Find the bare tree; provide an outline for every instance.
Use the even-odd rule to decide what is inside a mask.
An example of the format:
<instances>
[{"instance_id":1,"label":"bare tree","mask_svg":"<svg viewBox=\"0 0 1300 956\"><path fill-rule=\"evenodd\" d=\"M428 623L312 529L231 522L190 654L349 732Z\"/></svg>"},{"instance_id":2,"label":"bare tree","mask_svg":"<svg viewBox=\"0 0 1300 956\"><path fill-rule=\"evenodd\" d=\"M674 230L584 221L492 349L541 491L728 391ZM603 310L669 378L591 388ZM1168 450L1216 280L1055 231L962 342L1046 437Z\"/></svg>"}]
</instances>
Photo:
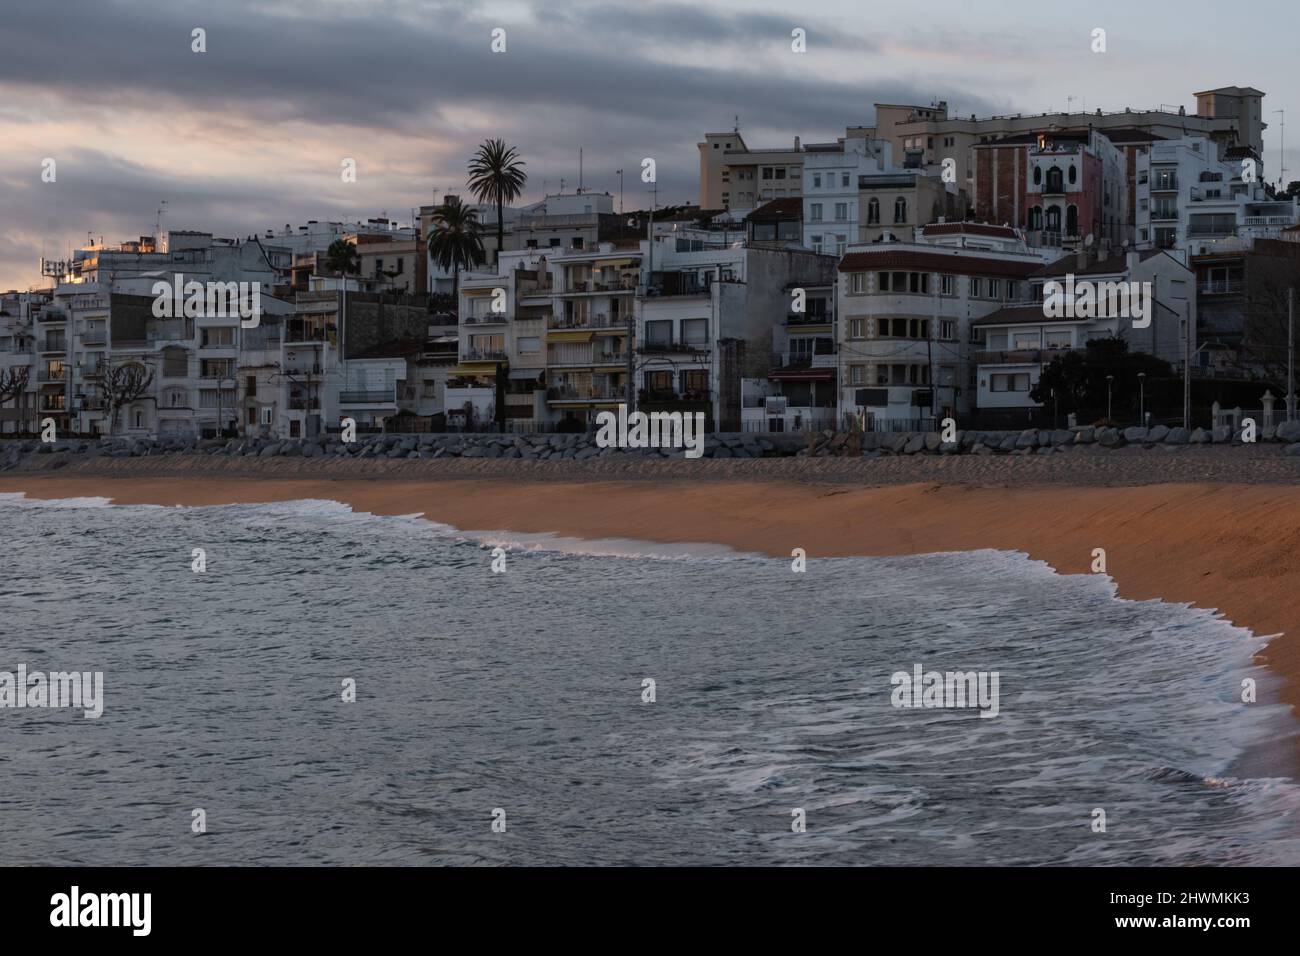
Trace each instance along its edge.
<instances>
[{"instance_id":1,"label":"bare tree","mask_svg":"<svg viewBox=\"0 0 1300 956\"><path fill-rule=\"evenodd\" d=\"M121 407L143 396L151 386L154 376L153 369L137 361L129 361L108 370L103 374L100 385L107 407L110 412L110 433L116 426L117 416Z\"/></svg>"},{"instance_id":2,"label":"bare tree","mask_svg":"<svg viewBox=\"0 0 1300 956\"><path fill-rule=\"evenodd\" d=\"M25 391L29 382L29 368L25 366L15 366L10 368L0 369L0 407L10 400L16 398Z\"/></svg>"}]
</instances>

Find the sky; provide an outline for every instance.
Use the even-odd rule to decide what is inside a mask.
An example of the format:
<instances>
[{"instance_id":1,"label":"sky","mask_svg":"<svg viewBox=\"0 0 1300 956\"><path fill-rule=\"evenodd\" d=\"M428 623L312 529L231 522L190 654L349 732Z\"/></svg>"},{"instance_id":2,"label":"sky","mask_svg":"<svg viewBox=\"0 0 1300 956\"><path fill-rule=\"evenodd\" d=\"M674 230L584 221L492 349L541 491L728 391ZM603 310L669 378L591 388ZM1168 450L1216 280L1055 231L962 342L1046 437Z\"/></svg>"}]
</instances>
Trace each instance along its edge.
<instances>
[{"instance_id":1,"label":"sky","mask_svg":"<svg viewBox=\"0 0 1300 956\"><path fill-rule=\"evenodd\" d=\"M315 219L410 218L412 208L465 188L465 164L479 142L497 136L517 147L529 178L523 202L578 186L581 147L583 186L617 195L622 167L627 209L649 205L638 171L645 156L656 160L660 204L698 201L698 143L704 134L738 127L751 148L834 140L849 125L871 125L874 102L927 104L946 98L953 115L1185 106L1194 113L1194 92L1231 84L1265 91L1265 176L1277 177L1282 108L1295 119L1284 157L1289 179L1300 179L1300 107L1293 53L1300 9L1288 0L1233 7L1193 0L1161 5L1096 0L1088 5L1050 0L936 0L907 4L838 0L798 3L761 0L507 0L309 0L161 0L0 0L0 289L41 287L40 257L62 257L92 236L111 244L153 233L160 201L166 200L165 229L207 230L230 239ZM1093 29L1106 30L1106 52L1093 53ZM793 29L805 30L806 52L790 49ZM343 182L343 160L356 160L356 182ZM193 51L193 30L206 31L206 53ZM493 52L493 30L504 30L505 51ZM51 158L55 181L42 180Z\"/></svg>"}]
</instances>

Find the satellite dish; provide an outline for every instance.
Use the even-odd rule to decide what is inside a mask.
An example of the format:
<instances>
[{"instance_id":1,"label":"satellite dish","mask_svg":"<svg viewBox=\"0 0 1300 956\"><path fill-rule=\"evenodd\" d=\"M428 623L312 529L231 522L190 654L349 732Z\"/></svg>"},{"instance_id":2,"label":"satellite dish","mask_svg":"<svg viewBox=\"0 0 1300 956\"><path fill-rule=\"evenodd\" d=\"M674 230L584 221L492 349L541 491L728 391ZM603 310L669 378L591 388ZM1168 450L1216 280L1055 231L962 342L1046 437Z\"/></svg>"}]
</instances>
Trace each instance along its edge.
<instances>
[{"instance_id":1,"label":"satellite dish","mask_svg":"<svg viewBox=\"0 0 1300 956\"><path fill-rule=\"evenodd\" d=\"M1129 245L1129 239L1124 239L1121 244L1122 249L1127 249Z\"/></svg>"},{"instance_id":2,"label":"satellite dish","mask_svg":"<svg viewBox=\"0 0 1300 956\"><path fill-rule=\"evenodd\" d=\"M1090 248L1094 243L1094 235L1090 233L1086 237L1084 241L1085 246Z\"/></svg>"}]
</instances>

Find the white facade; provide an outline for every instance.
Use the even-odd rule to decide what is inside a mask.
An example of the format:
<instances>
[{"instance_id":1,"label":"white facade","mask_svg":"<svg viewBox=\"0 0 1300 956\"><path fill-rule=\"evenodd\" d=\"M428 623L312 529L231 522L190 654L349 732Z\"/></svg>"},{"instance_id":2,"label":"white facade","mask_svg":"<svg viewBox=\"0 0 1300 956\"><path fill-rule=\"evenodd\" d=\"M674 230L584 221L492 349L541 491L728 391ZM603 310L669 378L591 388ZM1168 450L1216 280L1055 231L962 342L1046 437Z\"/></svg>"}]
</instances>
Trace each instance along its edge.
<instances>
[{"instance_id":1,"label":"white facade","mask_svg":"<svg viewBox=\"0 0 1300 956\"><path fill-rule=\"evenodd\" d=\"M804 245L816 252L842 256L849 245L860 241L859 176L893 171L890 144L884 141L858 137L842 139L835 147L808 144L803 167L803 229Z\"/></svg>"}]
</instances>

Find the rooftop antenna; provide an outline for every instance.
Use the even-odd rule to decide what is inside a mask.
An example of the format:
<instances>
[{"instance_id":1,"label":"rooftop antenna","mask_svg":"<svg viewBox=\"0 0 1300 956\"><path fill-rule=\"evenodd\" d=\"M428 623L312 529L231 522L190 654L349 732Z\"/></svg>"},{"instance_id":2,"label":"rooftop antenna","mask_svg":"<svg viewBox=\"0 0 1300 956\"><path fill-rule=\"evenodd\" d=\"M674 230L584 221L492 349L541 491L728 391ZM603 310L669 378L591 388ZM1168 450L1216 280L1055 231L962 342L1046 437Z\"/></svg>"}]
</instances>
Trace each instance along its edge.
<instances>
[{"instance_id":1,"label":"rooftop antenna","mask_svg":"<svg viewBox=\"0 0 1300 956\"><path fill-rule=\"evenodd\" d=\"M1282 109L1273 111L1273 113L1282 115L1279 146L1279 188L1286 189L1284 158L1285 124L1285 111Z\"/></svg>"},{"instance_id":2,"label":"rooftop antenna","mask_svg":"<svg viewBox=\"0 0 1300 956\"><path fill-rule=\"evenodd\" d=\"M580 147L579 178L579 182L577 191L580 195L583 190L583 148Z\"/></svg>"},{"instance_id":3,"label":"rooftop antenna","mask_svg":"<svg viewBox=\"0 0 1300 956\"><path fill-rule=\"evenodd\" d=\"M734 121L733 132L738 134L739 130L739 117L737 113L734 117Z\"/></svg>"}]
</instances>

